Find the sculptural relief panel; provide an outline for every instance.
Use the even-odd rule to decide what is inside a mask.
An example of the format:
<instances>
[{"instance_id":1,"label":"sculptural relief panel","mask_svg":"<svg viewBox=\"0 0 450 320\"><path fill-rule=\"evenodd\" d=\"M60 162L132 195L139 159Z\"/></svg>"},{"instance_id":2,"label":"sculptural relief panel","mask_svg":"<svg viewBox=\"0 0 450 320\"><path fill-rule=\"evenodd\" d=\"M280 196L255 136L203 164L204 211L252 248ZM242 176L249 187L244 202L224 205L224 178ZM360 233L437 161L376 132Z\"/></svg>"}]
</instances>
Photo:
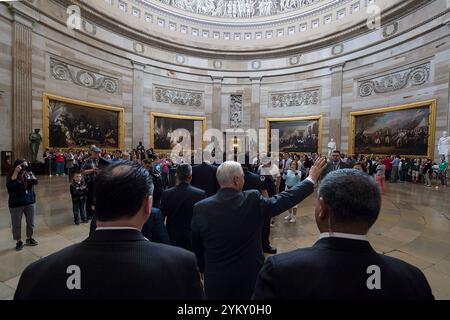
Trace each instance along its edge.
<instances>
[{"instance_id":1,"label":"sculptural relief panel","mask_svg":"<svg viewBox=\"0 0 450 320\"><path fill-rule=\"evenodd\" d=\"M154 90L154 100L158 102L169 104L180 105L194 107L201 107L203 99L203 93L196 91L192 91L181 89L163 87L159 86L155 86L153 92Z\"/></svg>"},{"instance_id":2,"label":"sculptural relief panel","mask_svg":"<svg viewBox=\"0 0 450 320\"><path fill-rule=\"evenodd\" d=\"M270 95L270 104L272 108L280 108L300 106L307 105L315 105L319 104L320 88L315 88L307 90L299 91L278 93L274 93Z\"/></svg>"},{"instance_id":3,"label":"sculptural relief panel","mask_svg":"<svg viewBox=\"0 0 450 320\"><path fill-rule=\"evenodd\" d=\"M194 13L199 14L217 17L242 18L249 18L261 16L269 16L305 7L321 1L322 0L158 0L163 3L184 10Z\"/></svg>"},{"instance_id":4,"label":"sculptural relief panel","mask_svg":"<svg viewBox=\"0 0 450 320\"><path fill-rule=\"evenodd\" d=\"M108 93L115 94L119 92L119 79L107 76L61 61L54 58L50 58L50 74L53 79L64 81L68 81L80 86L106 92Z\"/></svg>"},{"instance_id":5,"label":"sculptural relief panel","mask_svg":"<svg viewBox=\"0 0 450 320\"><path fill-rule=\"evenodd\" d=\"M412 67L386 75L362 81L358 82L358 93L360 97L366 97L371 95L396 91L408 87L422 85L428 81L430 74L430 62Z\"/></svg>"},{"instance_id":6,"label":"sculptural relief panel","mask_svg":"<svg viewBox=\"0 0 450 320\"><path fill-rule=\"evenodd\" d=\"M243 111L243 95L231 95L230 98L230 127L233 128L241 128L242 123Z\"/></svg>"}]
</instances>

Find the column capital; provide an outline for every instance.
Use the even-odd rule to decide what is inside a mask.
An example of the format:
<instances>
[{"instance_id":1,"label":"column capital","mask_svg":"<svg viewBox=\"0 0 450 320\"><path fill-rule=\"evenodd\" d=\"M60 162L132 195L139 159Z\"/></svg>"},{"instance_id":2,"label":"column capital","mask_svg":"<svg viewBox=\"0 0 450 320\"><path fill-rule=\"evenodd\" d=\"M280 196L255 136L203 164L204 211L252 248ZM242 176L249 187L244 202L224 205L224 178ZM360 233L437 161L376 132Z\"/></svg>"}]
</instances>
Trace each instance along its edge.
<instances>
[{"instance_id":1,"label":"column capital","mask_svg":"<svg viewBox=\"0 0 450 320\"><path fill-rule=\"evenodd\" d=\"M146 67L146 64L132 60L130 60L130 61L132 65L133 69L137 70L144 71Z\"/></svg>"},{"instance_id":2,"label":"column capital","mask_svg":"<svg viewBox=\"0 0 450 320\"><path fill-rule=\"evenodd\" d=\"M330 69L331 73L340 72L342 72L345 66L346 62L344 62L342 63L330 66Z\"/></svg>"},{"instance_id":3,"label":"column capital","mask_svg":"<svg viewBox=\"0 0 450 320\"><path fill-rule=\"evenodd\" d=\"M255 84L260 84L261 80L262 80L262 76L252 76L254 77L249 77L249 78L252 83L252 85Z\"/></svg>"},{"instance_id":4,"label":"column capital","mask_svg":"<svg viewBox=\"0 0 450 320\"><path fill-rule=\"evenodd\" d=\"M39 19L36 13L30 8L23 5L22 3L18 2L14 2L9 4L8 3L8 8L11 13L14 22L20 23L21 24L32 29L34 25Z\"/></svg>"},{"instance_id":5,"label":"column capital","mask_svg":"<svg viewBox=\"0 0 450 320\"><path fill-rule=\"evenodd\" d=\"M224 78L223 76L211 76L211 77L213 84L221 84Z\"/></svg>"}]
</instances>

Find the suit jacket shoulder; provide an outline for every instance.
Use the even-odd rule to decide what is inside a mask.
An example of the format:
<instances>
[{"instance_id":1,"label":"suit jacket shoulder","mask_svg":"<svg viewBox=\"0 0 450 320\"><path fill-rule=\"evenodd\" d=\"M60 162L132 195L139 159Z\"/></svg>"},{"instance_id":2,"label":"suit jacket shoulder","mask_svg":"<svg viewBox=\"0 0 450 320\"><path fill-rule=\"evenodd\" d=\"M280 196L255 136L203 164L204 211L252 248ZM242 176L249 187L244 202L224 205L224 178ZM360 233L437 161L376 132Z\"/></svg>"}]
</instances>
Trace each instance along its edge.
<instances>
[{"instance_id":1,"label":"suit jacket shoulder","mask_svg":"<svg viewBox=\"0 0 450 320\"><path fill-rule=\"evenodd\" d=\"M417 268L397 259L376 253L368 243L364 244L353 243L343 240L341 248L316 245L310 248L298 249L294 251L273 256L267 259L258 277L253 297L255 299L407 299L434 299L430 287L422 272ZM379 272L380 278L380 288L370 288L366 285L374 272ZM366 246L368 250L353 250L358 247ZM378 271L371 271L373 266L378 267ZM345 249L346 244L354 248Z\"/></svg>"},{"instance_id":2,"label":"suit jacket shoulder","mask_svg":"<svg viewBox=\"0 0 450 320\"><path fill-rule=\"evenodd\" d=\"M206 191L203 190L199 188L195 187L191 185L190 184L188 190L193 193L200 196L206 196Z\"/></svg>"},{"instance_id":3,"label":"suit jacket shoulder","mask_svg":"<svg viewBox=\"0 0 450 320\"><path fill-rule=\"evenodd\" d=\"M31 264L22 274L15 295L15 299L199 299L203 297L195 255L184 249L147 241L136 232L135 237L124 240L107 239L104 235L99 236L98 233L116 232L120 239L119 231L97 231L84 242L73 245ZM80 288L68 288L69 276L79 267Z\"/></svg>"}]
</instances>

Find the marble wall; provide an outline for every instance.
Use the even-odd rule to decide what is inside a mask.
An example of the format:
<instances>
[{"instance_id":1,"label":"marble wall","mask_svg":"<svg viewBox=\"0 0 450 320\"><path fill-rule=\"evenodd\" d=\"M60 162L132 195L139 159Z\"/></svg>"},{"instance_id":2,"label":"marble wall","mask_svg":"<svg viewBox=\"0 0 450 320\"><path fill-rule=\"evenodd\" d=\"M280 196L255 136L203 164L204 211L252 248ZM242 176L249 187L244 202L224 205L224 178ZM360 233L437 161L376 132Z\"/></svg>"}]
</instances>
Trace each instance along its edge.
<instances>
[{"instance_id":1,"label":"marble wall","mask_svg":"<svg viewBox=\"0 0 450 320\"><path fill-rule=\"evenodd\" d=\"M31 117L28 124L29 128L43 128L42 93L49 93L80 100L125 108L125 146L130 149L142 140L147 147L150 143L150 112L203 116L207 116L207 128L217 128L223 131L231 126L231 96L242 96L242 111L237 126L245 130L251 128L265 128L265 118L316 115L323 115L322 151L325 151L329 138L333 137L342 151L348 151L349 112L396 105L430 99L437 99L436 146L441 132L449 128L449 93L450 45L448 13L430 19L416 28L410 28L400 19L395 29L385 28L377 33L379 40L367 45L367 40L373 34L363 34L327 48L318 48L316 54L312 51L286 57L292 68L279 68L277 63L271 64L271 60L226 61L227 70L218 71L216 67L223 67L221 60L211 58L209 65L204 64L201 58L193 58L174 52L176 61L172 64L166 63L156 47L149 56L126 49L119 40L120 35L112 30L103 33L101 38L93 35L101 29L86 27L84 31L67 29L64 25L64 12L56 6L50 8L51 16L22 3L11 5L0 3L0 136L0 150L24 150L14 143L13 111L16 106L13 102L13 34L14 14L20 12L22 17L31 23L32 66L31 73ZM427 78L419 83L407 83L399 89L382 93L361 88L361 84L373 79L412 71L421 67L428 68ZM86 72L105 83L99 88L93 88L88 82L65 76L57 71ZM288 96L297 93L298 100L290 101ZM354 47L364 42L364 46L358 49L345 50ZM305 61L304 56L314 56L315 60ZM430 15L438 9L430 8ZM244 64L250 67L240 70Z\"/></svg>"}]
</instances>

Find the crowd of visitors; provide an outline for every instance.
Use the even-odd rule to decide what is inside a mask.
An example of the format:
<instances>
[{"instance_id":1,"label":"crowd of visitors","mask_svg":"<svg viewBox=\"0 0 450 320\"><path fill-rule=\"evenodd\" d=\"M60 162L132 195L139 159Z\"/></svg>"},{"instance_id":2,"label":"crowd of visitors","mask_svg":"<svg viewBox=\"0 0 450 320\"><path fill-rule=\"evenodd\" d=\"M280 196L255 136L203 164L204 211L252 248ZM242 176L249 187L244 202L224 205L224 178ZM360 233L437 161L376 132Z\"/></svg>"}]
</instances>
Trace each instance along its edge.
<instances>
[{"instance_id":1,"label":"crowd of visitors","mask_svg":"<svg viewBox=\"0 0 450 320\"><path fill-rule=\"evenodd\" d=\"M44 157L50 169L58 175L69 175L73 210L73 222L77 224L91 222L91 232L84 245L77 244L32 264L22 275L16 294L16 299L68 298L72 299L101 297L201 299L205 296L210 299L238 299L317 298L344 297L337 287L343 280L355 284L343 294L349 298L433 298L427 282L419 270L398 260L377 255L364 237L377 218L386 181L420 183L430 186L432 179L438 177L443 187L447 184L448 163L443 156L439 165L427 159L406 159L399 156L388 157L346 156L335 149L328 159L319 154L303 155L284 153L279 162L273 164L268 156L250 164L248 156L244 165L230 160L220 164L203 163L195 166L173 161L164 154L158 154L140 144L132 151L105 151L93 145L90 150L46 151ZM265 263L263 253L277 254L269 241L271 223L276 215L287 212L284 218L289 224L295 224L300 202L313 192L315 185L320 185L315 215L321 237L314 247L276 256ZM27 245L38 245L33 236L36 179L24 160L18 160L7 180L14 237L17 251L23 248L20 229L22 214L27 218ZM45 286L50 277L63 278L56 274L61 260L71 264L74 260L87 268L98 250L104 265L112 266L105 277L100 267L94 266L89 276L101 289L89 288L82 293L68 292L57 284L50 287ZM368 291L354 281L363 281L364 275L352 276L362 266L377 261L384 267L384 292ZM325 272L340 259L352 272L341 271L328 291L322 291L332 279L325 278L311 287L310 278ZM123 269L134 268L136 272L124 290L120 290L120 276L116 282L101 281ZM163 291L159 285L133 291L131 285L152 279L149 283L161 283L162 272L169 274L162 277L172 284ZM149 254L152 261L140 260L133 266L134 252L139 256ZM329 261L322 248L331 248L335 261ZM311 276L297 275L292 266L307 270ZM196 268L204 275L204 283L200 283ZM348 189L347 197L340 192L336 193L337 188ZM352 195L362 190L368 193L366 197ZM167 268L169 260L180 266ZM358 252L364 252L364 259L354 255ZM335 254L335 250L343 250L342 256ZM287 282L281 274L291 275ZM116 244L105 251L101 247ZM154 244L138 243L149 240Z\"/></svg>"}]
</instances>

